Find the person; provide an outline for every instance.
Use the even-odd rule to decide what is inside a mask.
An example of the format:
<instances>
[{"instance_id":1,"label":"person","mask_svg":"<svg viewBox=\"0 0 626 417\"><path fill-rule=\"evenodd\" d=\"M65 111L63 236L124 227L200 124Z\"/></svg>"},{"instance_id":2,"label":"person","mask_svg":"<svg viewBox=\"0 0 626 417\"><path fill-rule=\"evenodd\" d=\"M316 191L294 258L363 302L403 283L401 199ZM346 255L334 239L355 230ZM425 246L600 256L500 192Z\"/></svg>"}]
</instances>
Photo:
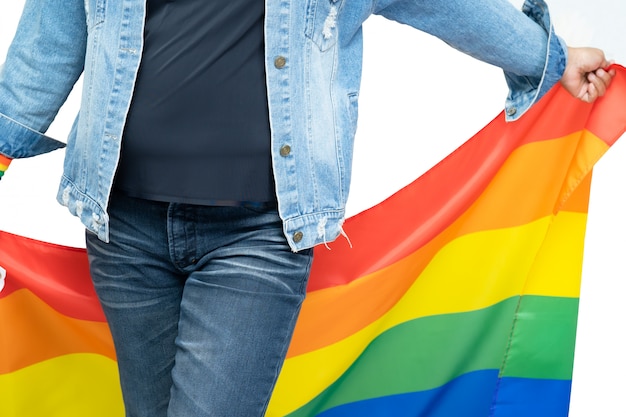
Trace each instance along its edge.
<instances>
[{"instance_id":1,"label":"person","mask_svg":"<svg viewBox=\"0 0 626 417\"><path fill-rule=\"evenodd\" d=\"M364 21L374 13L432 34L461 51L503 69L510 91L505 104L507 121L517 120L558 81L581 101L592 102L604 94L614 75L601 49L568 47L555 33L544 0L526 0L521 12L505 0L265 0L236 0L207 2L202 0L27 0L18 29L0 72L0 168L6 169L12 159L34 156L66 146L44 134L78 78L84 76L80 110L68 138L58 200L84 223L91 275L114 339L127 417L263 416L282 365L304 295L315 245L331 242L341 234L349 188L353 141L356 130Z\"/></svg>"}]
</instances>

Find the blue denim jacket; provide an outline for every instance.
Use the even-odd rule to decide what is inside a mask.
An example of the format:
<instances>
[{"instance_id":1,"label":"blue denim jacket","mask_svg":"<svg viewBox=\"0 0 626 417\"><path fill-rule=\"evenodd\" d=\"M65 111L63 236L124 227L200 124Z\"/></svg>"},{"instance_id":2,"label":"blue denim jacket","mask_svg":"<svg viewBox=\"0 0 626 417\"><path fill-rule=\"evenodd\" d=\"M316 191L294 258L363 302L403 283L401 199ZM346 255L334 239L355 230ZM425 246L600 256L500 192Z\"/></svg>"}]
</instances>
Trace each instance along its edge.
<instances>
[{"instance_id":1,"label":"blue denim jacket","mask_svg":"<svg viewBox=\"0 0 626 417\"><path fill-rule=\"evenodd\" d=\"M341 233L350 181L362 61L362 24L373 13L409 25L438 37L459 50L504 69L510 92L506 104L506 115L511 120L520 117L530 106L560 79L566 63L566 47L553 32L546 4L541 0L527 0L521 13L505 0L266 0L266 71L272 140L272 156L280 215L283 220L285 235L294 251L333 240ZM69 135L58 200L104 241L108 241L107 205L120 151L120 142L142 52L145 1L139 0L27 0L18 30L0 74L0 153L11 158L29 157L63 147L63 143L47 137L44 133L80 75L84 75L82 99L79 113Z\"/></svg>"}]
</instances>

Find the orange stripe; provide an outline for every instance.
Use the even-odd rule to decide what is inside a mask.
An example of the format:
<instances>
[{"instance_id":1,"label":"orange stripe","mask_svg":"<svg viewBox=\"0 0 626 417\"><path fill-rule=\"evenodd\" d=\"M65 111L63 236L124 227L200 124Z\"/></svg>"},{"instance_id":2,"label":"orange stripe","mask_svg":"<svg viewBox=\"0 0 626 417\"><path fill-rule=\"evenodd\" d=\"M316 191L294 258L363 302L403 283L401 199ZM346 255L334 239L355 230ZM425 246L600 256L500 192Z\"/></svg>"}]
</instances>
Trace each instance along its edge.
<instances>
[{"instance_id":1,"label":"orange stripe","mask_svg":"<svg viewBox=\"0 0 626 417\"><path fill-rule=\"evenodd\" d=\"M576 189L565 202L561 208L561 211L584 213L588 212L589 199L589 195L591 186L592 176L592 172L590 172L581 182L579 186Z\"/></svg>"},{"instance_id":2,"label":"orange stripe","mask_svg":"<svg viewBox=\"0 0 626 417\"><path fill-rule=\"evenodd\" d=\"M0 364L0 374L9 373L33 364L64 355L75 353L90 353L102 355L115 360L115 354L107 323L85 321L67 317L57 312L27 290L19 290L0 300L0 332L2 344L0 350L2 357Z\"/></svg>"},{"instance_id":3,"label":"orange stripe","mask_svg":"<svg viewBox=\"0 0 626 417\"><path fill-rule=\"evenodd\" d=\"M585 180L593 165L608 148L604 142L587 132L580 132L559 139L528 144L514 151L478 200L458 221L465 222L469 233L480 230L508 227L525 224L556 212L568 201L572 194ZM578 200L569 204L570 211L587 212L586 202Z\"/></svg>"},{"instance_id":4,"label":"orange stripe","mask_svg":"<svg viewBox=\"0 0 626 417\"><path fill-rule=\"evenodd\" d=\"M12 159L5 156L1 154L0 155L0 166L4 166L8 167L10 164L12 160Z\"/></svg>"}]
</instances>

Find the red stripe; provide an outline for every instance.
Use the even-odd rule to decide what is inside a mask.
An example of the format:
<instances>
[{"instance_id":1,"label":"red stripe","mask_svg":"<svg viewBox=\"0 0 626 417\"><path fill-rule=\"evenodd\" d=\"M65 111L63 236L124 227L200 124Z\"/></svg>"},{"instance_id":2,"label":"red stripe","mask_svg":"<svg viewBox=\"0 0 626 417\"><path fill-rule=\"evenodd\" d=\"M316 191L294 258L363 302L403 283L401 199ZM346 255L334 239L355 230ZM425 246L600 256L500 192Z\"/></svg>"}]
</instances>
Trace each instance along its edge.
<instances>
[{"instance_id":1,"label":"red stripe","mask_svg":"<svg viewBox=\"0 0 626 417\"><path fill-rule=\"evenodd\" d=\"M67 316L79 319L104 322L105 318L98 301L90 278L86 253L84 249L70 248L30 239L0 231L0 264L7 272L5 288L0 294L0 300L19 289L26 288L57 311Z\"/></svg>"}]
</instances>

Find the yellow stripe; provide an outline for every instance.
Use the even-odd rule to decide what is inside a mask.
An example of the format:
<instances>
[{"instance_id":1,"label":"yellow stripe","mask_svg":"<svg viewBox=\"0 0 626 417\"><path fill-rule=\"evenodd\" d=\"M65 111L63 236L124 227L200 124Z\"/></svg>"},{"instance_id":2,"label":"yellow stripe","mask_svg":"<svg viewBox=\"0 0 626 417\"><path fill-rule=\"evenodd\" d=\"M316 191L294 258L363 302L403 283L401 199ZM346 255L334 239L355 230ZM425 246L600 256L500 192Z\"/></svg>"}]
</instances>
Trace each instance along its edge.
<instances>
[{"instance_id":1,"label":"yellow stripe","mask_svg":"<svg viewBox=\"0 0 626 417\"><path fill-rule=\"evenodd\" d=\"M567 212L560 212L554 219L549 230L529 272L523 294L559 297L567 297L578 298L580 293L584 247L584 241L586 229L587 215L581 213L577 215Z\"/></svg>"},{"instance_id":2,"label":"yellow stripe","mask_svg":"<svg viewBox=\"0 0 626 417\"><path fill-rule=\"evenodd\" d=\"M306 404L342 375L372 340L383 332L403 322L426 316L464 312L481 309L522 293L566 297L579 297L580 265L582 261L582 243L585 230L587 214L562 212L555 217L547 217L523 226L473 233L460 237L442 248L403 297L385 316L340 342L315 351L288 359L285 363L268 411L268 417L284 416ZM376 279L394 279L393 275L384 278L385 273L390 267L376 273L382 275ZM549 251L547 256L537 254L540 249ZM411 262L410 256L399 262ZM367 299L362 307L367 309Z\"/></svg>"},{"instance_id":3,"label":"yellow stripe","mask_svg":"<svg viewBox=\"0 0 626 417\"><path fill-rule=\"evenodd\" d=\"M74 354L55 358L8 374L0 375L0 416L5 417L28 417L32 416L59 417L124 417L124 412L118 380L117 365L113 360L102 356L89 354Z\"/></svg>"}]
</instances>

